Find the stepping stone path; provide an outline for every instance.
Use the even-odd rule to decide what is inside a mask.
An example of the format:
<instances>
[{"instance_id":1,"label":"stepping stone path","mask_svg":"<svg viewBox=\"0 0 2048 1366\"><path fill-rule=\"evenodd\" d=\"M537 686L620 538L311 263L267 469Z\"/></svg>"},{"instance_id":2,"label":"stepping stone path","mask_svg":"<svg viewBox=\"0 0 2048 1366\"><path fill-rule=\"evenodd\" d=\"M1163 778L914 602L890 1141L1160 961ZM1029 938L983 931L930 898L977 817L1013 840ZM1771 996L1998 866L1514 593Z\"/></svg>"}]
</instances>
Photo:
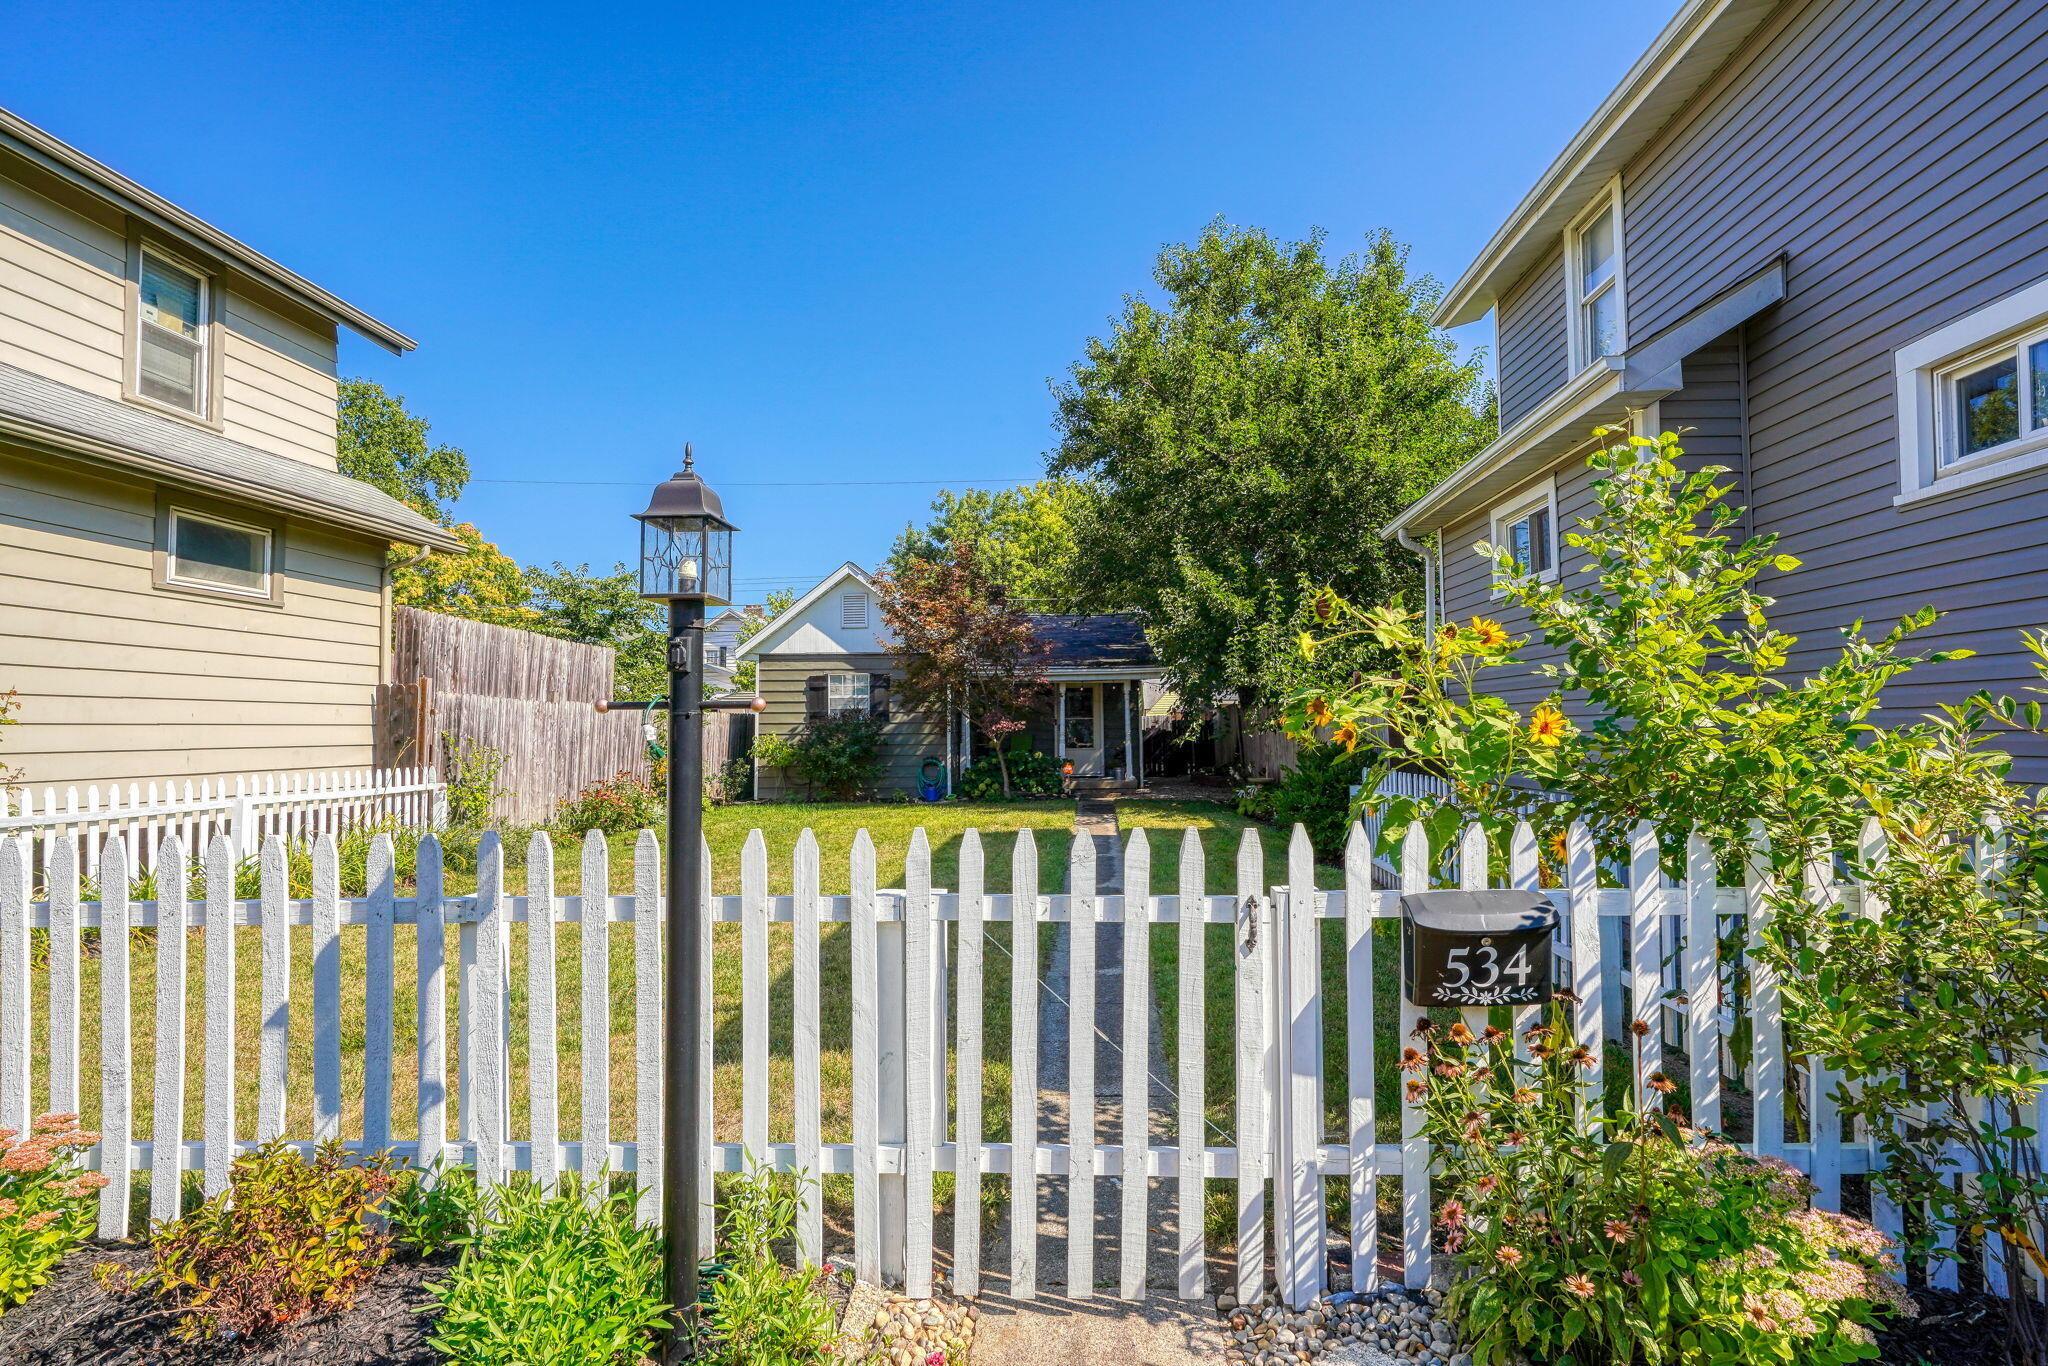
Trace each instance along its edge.
<instances>
[{"instance_id":1,"label":"stepping stone path","mask_svg":"<svg viewBox=\"0 0 2048 1366\"><path fill-rule=\"evenodd\" d=\"M1216 1307L1228 1330L1224 1359L1231 1366L1290 1366L1322 1360L1326 1366L1472 1366L1472 1356L1455 1343L1449 1324L1438 1317L1443 1295L1435 1289L1395 1290L1366 1297L1343 1291L1314 1301L1304 1310L1291 1310L1269 1295L1244 1307L1229 1293L1217 1297Z\"/></svg>"}]
</instances>

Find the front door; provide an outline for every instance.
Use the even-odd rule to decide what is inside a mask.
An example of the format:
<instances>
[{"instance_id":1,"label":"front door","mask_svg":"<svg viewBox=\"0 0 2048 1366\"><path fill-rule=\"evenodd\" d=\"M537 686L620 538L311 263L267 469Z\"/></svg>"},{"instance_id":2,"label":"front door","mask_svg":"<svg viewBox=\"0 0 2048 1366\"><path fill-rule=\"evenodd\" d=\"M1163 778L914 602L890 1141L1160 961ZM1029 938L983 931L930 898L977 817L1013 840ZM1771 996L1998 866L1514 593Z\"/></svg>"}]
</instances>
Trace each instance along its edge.
<instances>
[{"instance_id":1,"label":"front door","mask_svg":"<svg viewBox=\"0 0 2048 1366\"><path fill-rule=\"evenodd\" d=\"M1062 745L1062 758L1072 763L1075 776L1103 776L1103 739L1101 731L1101 684L1068 684L1063 686Z\"/></svg>"}]
</instances>

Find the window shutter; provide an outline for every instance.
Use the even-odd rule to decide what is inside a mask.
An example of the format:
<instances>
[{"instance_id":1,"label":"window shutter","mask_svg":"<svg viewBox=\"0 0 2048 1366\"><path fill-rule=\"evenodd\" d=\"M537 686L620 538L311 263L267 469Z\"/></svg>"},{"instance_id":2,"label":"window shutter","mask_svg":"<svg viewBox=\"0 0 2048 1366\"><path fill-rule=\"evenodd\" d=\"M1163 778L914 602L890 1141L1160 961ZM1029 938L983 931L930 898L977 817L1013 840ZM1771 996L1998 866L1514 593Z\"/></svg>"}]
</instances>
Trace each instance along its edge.
<instances>
[{"instance_id":1,"label":"window shutter","mask_svg":"<svg viewBox=\"0 0 2048 1366\"><path fill-rule=\"evenodd\" d=\"M888 673L875 673L870 675L870 717L882 721L890 720L890 693L891 679Z\"/></svg>"},{"instance_id":2,"label":"window shutter","mask_svg":"<svg viewBox=\"0 0 2048 1366\"><path fill-rule=\"evenodd\" d=\"M820 721L827 717L829 708L827 675L822 674L808 676L805 682L805 721Z\"/></svg>"}]
</instances>

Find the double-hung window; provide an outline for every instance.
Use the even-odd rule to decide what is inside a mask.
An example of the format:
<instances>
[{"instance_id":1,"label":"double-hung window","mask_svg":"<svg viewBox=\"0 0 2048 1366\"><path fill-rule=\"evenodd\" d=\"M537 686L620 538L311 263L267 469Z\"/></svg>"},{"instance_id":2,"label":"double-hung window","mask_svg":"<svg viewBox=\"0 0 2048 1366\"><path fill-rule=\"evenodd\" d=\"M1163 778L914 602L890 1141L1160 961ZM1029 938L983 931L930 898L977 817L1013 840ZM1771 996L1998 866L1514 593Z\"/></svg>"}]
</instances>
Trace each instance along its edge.
<instances>
[{"instance_id":1,"label":"double-hung window","mask_svg":"<svg viewBox=\"0 0 2048 1366\"><path fill-rule=\"evenodd\" d=\"M1620 356L1626 348L1621 199L1618 178L1566 235L1567 292L1570 306L1570 358L1574 375L1603 357Z\"/></svg>"},{"instance_id":2,"label":"double-hung window","mask_svg":"<svg viewBox=\"0 0 2048 1366\"><path fill-rule=\"evenodd\" d=\"M1554 479L1546 479L1510 502L1495 509L1491 517L1491 541L1496 548L1507 551L1511 561L1521 573L1547 580L1555 578L1557 557Z\"/></svg>"},{"instance_id":3,"label":"double-hung window","mask_svg":"<svg viewBox=\"0 0 2048 1366\"><path fill-rule=\"evenodd\" d=\"M833 673L827 676L827 710L829 715L835 717L846 715L865 716L870 713L871 693L871 676L866 673Z\"/></svg>"},{"instance_id":4,"label":"double-hung window","mask_svg":"<svg viewBox=\"0 0 2048 1366\"><path fill-rule=\"evenodd\" d=\"M204 276L145 247L139 257L135 392L141 397L202 419L209 414L208 374L209 284Z\"/></svg>"},{"instance_id":5,"label":"double-hung window","mask_svg":"<svg viewBox=\"0 0 2048 1366\"><path fill-rule=\"evenodd\" d=\"M1899 349L1894 358L1900 425L1901 501L1914 501L2048 466L2048 280L1988 306Z\"/></svg>"}]
</instances>

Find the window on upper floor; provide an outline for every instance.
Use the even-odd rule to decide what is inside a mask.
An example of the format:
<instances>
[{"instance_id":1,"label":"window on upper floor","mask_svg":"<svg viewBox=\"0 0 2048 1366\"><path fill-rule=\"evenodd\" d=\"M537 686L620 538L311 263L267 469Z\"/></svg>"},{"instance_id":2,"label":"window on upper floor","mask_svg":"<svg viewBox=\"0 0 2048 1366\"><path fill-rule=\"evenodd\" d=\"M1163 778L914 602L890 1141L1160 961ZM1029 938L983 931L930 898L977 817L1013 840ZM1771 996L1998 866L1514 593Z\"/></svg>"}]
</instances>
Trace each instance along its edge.
<instances>
[{"instance_id":1,"label":"window on upper floor","mask_svg":"<svg viewBox=\"0 0 2048 1366\"><path fill-rule=\"evenodd\" d=\"M1575 375L1602 357L1621 355L1626 347L1621 197L1619 179L1613 180L1586 214L1567 232L1565 253L1570 321L1570 367Z\"/></svg>"},{"instance_id":2,"label":"window on upper floor","mask_svg":"<svg viewBox=\"0 0 2048 1366\"><path fill-rule=\"evenodd\" d=\"M1508 552L1514 564L1523 572L1547 580L1554 579L1557 573L1556 498L1554 478L1547 478L1494 510L1491 516L1491 544ZM1496 567L1496 583L1500 574Z\"/></svg>"},{"instance_id":3,"label":"window on upper floor","mask_svg":"<svg viewBox=\"0 0 2048 1366\"><path fill-rule=\"evenodd\" d=\"M134 391L139 397L202 419L209 415L209 383L210 283L204 275L149 248L141 249L137 282L138 316L136 321Z\"/></svg>"},{"instance_id":4,"label":"window on upper floor","mask_svg":"<svg viewBox=\"0 0 2048 1366\"><path fill-rule=\"evenodd\" d=\"M1893 356L1898 403L1902 503L1960 490L2048 466L2048 280L1977 311L1899 349Z\"/></svg>"}]
</instances>

